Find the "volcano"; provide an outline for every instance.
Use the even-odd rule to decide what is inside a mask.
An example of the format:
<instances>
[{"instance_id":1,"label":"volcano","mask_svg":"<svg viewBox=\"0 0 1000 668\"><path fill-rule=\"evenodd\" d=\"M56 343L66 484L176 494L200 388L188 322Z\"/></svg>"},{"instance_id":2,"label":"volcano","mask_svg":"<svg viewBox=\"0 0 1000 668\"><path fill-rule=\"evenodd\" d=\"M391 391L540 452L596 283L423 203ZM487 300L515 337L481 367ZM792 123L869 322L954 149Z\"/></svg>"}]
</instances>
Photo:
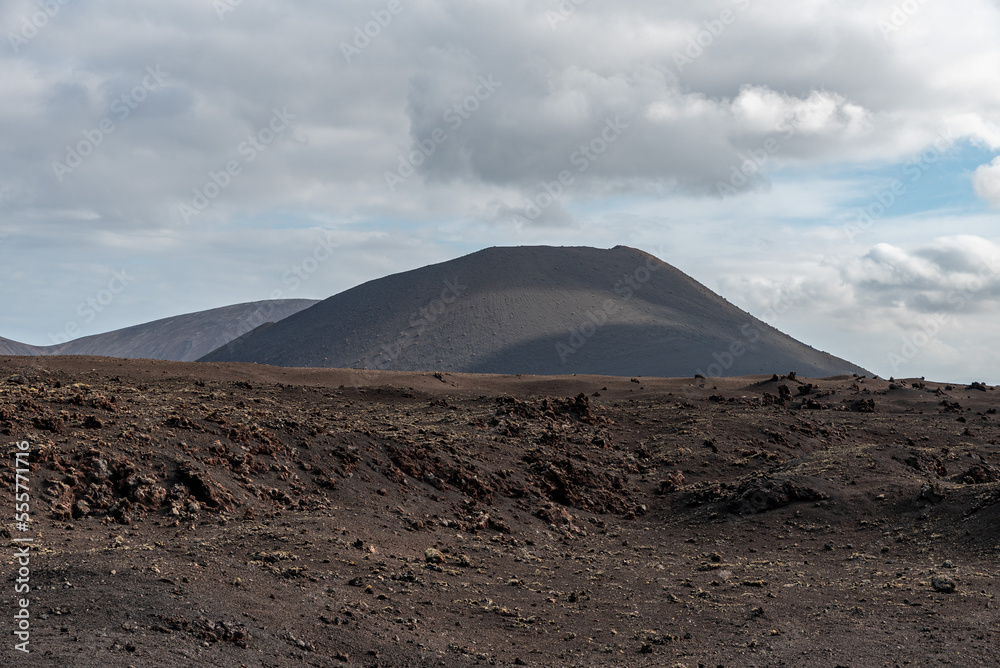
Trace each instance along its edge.
<instances>
[{"instance_id":1,"label":"volcano","mask_svg":"<svg viewBox=\"0 0 1000 668\"><path fill-rule=\"evenodd\" d=\"M793 371L814 377L868 373L860 367L795 340L740 309L674 267L642 251L621 245L608 250L584 247L493 247L450 261L374 280L326 299L279 322L256 329L201 358L205 362L245 362L296 367L361 368L406 371L445 371L503 374L585 374L677 377L694 375L729 376Z\"/></svg>"}]
</instances>

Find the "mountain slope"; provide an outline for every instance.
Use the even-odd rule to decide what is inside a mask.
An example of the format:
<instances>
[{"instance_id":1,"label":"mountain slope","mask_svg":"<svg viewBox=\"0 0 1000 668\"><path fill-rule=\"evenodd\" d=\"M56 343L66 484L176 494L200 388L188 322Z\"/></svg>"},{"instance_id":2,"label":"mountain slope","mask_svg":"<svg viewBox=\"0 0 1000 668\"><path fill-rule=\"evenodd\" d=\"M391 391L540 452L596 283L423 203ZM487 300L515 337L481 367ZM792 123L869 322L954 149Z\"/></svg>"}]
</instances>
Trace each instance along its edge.
<instances>
[{"instance_id":1,"label":"mountain slope","mask_svg":"<svg viewBox=\"0 0 1000 668\"><path fill-rule=\"evenodd\" d=\"M35 356L40 354L40 348L0 337L0 355L23 356Z\"/></svg>"},{"instance_id":2,"label":"mountain slope","mask_svg":"<svg viewBox=\"0 0 1000 668\"><path fill-rule=\"evenodd\" d=\"M239 361L288 366L547 374L586 373L616 375L681 376L696 374L723 376L794 371L811 377L865 372L862 368L800 343L747 314L670 265L636 249L619 246L612 249L536 247L491 248L454 260L374 280L332 297L271 326L252 332L200 359L207 362Z\"/></svg>"},{"instance_id":3,"label":"mountain slope","mask_svg":"<svg viewBox=\"0 0 1000 668\"><path fill-rule=\"evenodd\" d=\"M0 338L0 354L21 355L89 355L128 358L143 358L176 361L193 361L266 322L277 321L316 304L315 300L296 299L292 300L275 300L245 303L170 317L118 330L77 339L61 344L43 347L31 346Z\"/></svg>"}]
</instances>

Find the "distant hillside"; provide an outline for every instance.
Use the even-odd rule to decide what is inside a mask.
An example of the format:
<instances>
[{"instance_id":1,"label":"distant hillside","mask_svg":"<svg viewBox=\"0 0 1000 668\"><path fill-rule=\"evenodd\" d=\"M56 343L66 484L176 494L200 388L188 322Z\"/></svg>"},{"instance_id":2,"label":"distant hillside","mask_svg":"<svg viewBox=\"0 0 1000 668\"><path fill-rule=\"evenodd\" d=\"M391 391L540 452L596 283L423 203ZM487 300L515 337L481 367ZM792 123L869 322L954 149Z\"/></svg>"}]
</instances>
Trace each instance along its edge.
<instances>
[{"instance_id":1,"label":"distant hillside","mask_svg":"<svg viewBox=\"0 0 1000 668\"><path fill-rule=\"evenodd\" d=\"M110 332L85 337L58 345L38 347L0 339L0 354L17 355L90 355L129 358L144 358L177 361L193 361L264 323L278 321L316 304L315 300L296 299L262 301L234 305L166 318Z\"/></svg>"},{"instance_id":2,"label":"distant hillside","mask_svg":"<svg viewBox=\"0 0 1000 668\"><path fill-rule=\"evenodd\" d=\"M614 375L687 376L699 372L707 375L726 376L795 371L811 377L867 372L854 364L808 347L747 314L675 268L639 250L620 246L607 250L573 247L519 247L491 248L447 262L374 280L329 298L271 326L254 331L202 358L206 362L238 361L286 366L367 368L537 374L585 373Z\"/></svg>"},{"instance_id":3,"label":"distant hillside","mask_svg":"<svg viewBox=\"0 0 1000 668\"><path fill-rule=\"evenodd\" d=\"M41 354L39 348L0 337L0 355L23 356L35 356Z\"/></svg>"}]
</instances>

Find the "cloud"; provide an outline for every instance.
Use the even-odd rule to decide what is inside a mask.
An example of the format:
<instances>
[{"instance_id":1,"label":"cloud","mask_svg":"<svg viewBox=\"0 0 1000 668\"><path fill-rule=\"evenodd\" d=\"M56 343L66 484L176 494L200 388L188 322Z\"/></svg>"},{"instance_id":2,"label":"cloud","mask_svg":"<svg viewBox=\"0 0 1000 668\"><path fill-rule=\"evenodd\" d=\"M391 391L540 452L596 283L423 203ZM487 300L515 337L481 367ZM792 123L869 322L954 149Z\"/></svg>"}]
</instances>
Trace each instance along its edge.
<instances>
[{"instance_id":1,"label":"cloud","mask_svg":"<svg viewBox=\"0 0 1000 668\"><path fill-rule=\"evenodd\" d=\"M1 54L4 134L10 158L0 177L10 193L7 213L41 202L60 208L88 208L100 214L104 226L181 225L176 208L238 152L241 143L266 123L273 107L286 105L297 116L294 128L233 183L201 219L223 221L241 211L291 206L332 209L345 214L406 214L427 186L471 189L517 188L510 206L565 169L580 170L573 157L597 139L610 118L629 124L627 133L578 173L572 197L638 192L716 194L715 184L772 136L782 140L765 173L786 164L819 165L841 160L894 159L930 145L944 124L990 145L997 144L993 94L1000 76L979 64L998 51L986 37L972 50L952 15L926 5L887 41L878 29L878 9L814 2L793 10L770 1L651 4L642 0L582 5L551 29L547 2L463 3L453 0L407 5L348 64L342 50L373 17L366 3L239 4L221 20L211 5L188 0L122 15L98 5L68 5L18 51ZM60 184L52 167L109 115L115 131ZM447 135L434 154L423 159L401 192L388 192L384 176L439 128ZM157 64L171 75L120 121L111 107ZM990 3L966 1L961 6L985 31L999 12ZM911 38L933 24L937 48L955 57L930 59ZM38 8L19 1L5 11L6 25L15 27ZM976 87L950 83L958 62L975 71ZM691 64L680 70L673 55L686 53L692 42L704 44ZM475 97L482 76L502 83L483 100ZM718 35L709 31L725 9L735 17ZM469 210L448 206L437 213L461 215ZM275 58L275 49L287 43L297 46ZM777 7L787 21L771 20Z\"/></svg>"},{"instance_id":2,"label":"cloud","mask_svg":"<svg viewBox=\"0 0 1000 668\"><path fill-rule=\"evenodd\" d=\"M924 313L932 312L983 311L1000 296L1000 247L986 239L968 236L938 238L930 244L910 251L885 243L876 244L867 254L843 267L842 280L852 288L859 307L890 306L897 310Z\"/></svg>"},{"instance_id":3,"label":"cloud","mask_svg":"<svg viewBox=\"0 0 1000 668\"><path fill-rule=\"evenodd\" d=\"M1000 208L1000 157L993 160L990 164L981 166L976 169L973 179L975 191L978 197L990 203L993 207Z\"/></svg>"},{"instance_id":4,"label":"cloud","mask_svg":"<svg viewBox=\"0 0 1000 668\"><path fill-rule=\"evenodd\" d=\"M844 277L845 281L856 286L862 286L870 290L919 289L935 285L941 280L941 272L935 264L920 257L912 255L902 249L886 243L879 243L864 256L846 268Z\"/></svg>"}]
</instances>

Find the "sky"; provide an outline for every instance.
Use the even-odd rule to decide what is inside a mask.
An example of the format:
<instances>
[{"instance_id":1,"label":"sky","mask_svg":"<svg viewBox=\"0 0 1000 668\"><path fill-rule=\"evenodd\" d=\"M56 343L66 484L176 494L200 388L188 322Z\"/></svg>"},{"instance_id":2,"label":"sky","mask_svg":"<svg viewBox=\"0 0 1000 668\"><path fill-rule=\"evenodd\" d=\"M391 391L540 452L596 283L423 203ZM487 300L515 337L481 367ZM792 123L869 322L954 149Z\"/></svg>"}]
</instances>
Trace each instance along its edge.
<instances>
[{"instance_id":1,"label":"sky","mask_svg":"<svg viewBox=\"0 0 1000 668\"><path fill-rule=\"evenodd\" d=\"M163 3L105 0L6 0L0 11L0 336L42 346L176 314L267 298L325 298L366 281L500 245L637 246L682 270L735 304L800 340L887 376L1000 384L1000 2L983 0L700 0L423 0L311 1L179 0Z\"/></svg>"}]
</instances>

